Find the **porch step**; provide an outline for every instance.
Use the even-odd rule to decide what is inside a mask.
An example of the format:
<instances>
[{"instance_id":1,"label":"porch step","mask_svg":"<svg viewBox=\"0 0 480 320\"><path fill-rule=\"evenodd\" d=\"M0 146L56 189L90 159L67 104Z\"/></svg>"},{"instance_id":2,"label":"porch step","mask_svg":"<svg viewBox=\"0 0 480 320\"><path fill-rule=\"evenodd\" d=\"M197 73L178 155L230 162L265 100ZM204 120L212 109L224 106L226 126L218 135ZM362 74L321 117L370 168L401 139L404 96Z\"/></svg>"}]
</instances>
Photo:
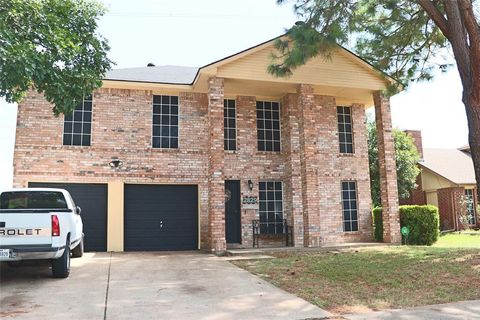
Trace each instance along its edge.
<instances>
[{"instance_id":1,"label":"porch step","mask_svg":"<svg viewBox=\"0 0 480 320\"><path fill-rule=\"evenodd\" d=\"M227 249L225 253L226 256L244 256L259 255L263 255L266 253L265 252L259 249Z\"/></svg>"},{"instance_id":2,"label":"porch step","mask_svg":"<svg viewBox=\"0 0 480 320\"><path fill-rule=\"evenodd\" d=\"M270 259L274 259L274 257L269 255L257 254L255 254L251 255L244 255L226 256L221 258L227 261L249 260L255 260Z\"/></svg>"},{"instance_id":3,"label":"porch step","mask_svg":"<svg viewBox=\"0 0 480 320\"><path fill-rule=\"evenodd\" d=\"M245 248L242 244L238 243L227 243L227 250L234 249L245 249ZM251 246L250 247L251 249Z\"/></svg>"}]
</instances>

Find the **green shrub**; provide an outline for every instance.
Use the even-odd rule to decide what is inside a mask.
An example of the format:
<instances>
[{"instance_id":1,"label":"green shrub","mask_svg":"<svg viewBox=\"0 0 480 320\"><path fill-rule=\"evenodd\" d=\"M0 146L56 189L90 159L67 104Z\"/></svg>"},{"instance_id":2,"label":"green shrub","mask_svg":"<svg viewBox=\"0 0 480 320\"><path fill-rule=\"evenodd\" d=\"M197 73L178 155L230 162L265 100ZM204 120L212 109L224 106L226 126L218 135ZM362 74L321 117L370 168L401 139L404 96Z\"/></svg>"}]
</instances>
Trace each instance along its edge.
<instances>
[{"instance_id":1,"label":"green shrub","mask_svg":"<svg viewBox=\"0 0 480 320\"><path fill-rule=\"evenodd\" d=\"M400 223L402 227L407 226L410 230L407 240L407 244L424 245L431 245L437 241L439 236L439 213L437 207L430 205L426 205L422 206L400 206Z\"/></svg>"},{"instance_id":2,"label":"green shrub","mask_svg":"<svg viewBox=\"0 0 480 320\"><path fill-rule=\"evenodd\" d=\"M373 209L373 216L374 232L374 236L376 241L381 242L383 241L383 226L382 213L382 209L381 207L377 207Z\"/></svg>"},{"instance_id":3,"label":"green shrub","mask_svg":"<svg viewBox=\"0 0 480 320\"><path fill-rule=\"evenodd\" d=\"M430 205L419 206L414 205L412 206L400 206L400 223L401 227L405 226L409 228L410 232L407 239L407 244L420 245L431 245L437 241L439 236L439 215L437 207ZM382 212L382 208L375 208L373 211L374 231L375 239L378 241L383 241L383 233Z\"/></svg>"}]
</instances>

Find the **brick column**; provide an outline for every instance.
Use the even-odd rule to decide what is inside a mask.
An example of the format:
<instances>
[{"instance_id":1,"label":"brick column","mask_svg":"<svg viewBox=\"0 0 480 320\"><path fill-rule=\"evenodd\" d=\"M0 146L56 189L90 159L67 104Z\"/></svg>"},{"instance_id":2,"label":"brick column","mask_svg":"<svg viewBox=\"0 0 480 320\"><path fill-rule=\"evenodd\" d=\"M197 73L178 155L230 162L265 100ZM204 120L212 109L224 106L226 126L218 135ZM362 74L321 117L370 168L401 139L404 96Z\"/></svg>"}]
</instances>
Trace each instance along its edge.
<instances>
[{"instance_id":1,"label":"brick column","mask_svg":"<svg viewBox=\"0 0 480 320\"><path fill-rule=\"evenodd\" d=\"M282 126L283 137L282 145L285 152L285 160L286 164L285 173L285 208L289 208L290 214L288 217L288 224L293 225L293 242L295 247L304 247L303 203L301 166L300 143L300 130L299 125L300 111L298 108L298 97L294 94L289 94L283 99Z\"/></svg>"},{"instance_id":2,"label":"brick column","mask_svg":"<svg viewBox=\"0 0 480 320\"><path fill-rule=\"evenodd\" d=\"M303 208L304 238L304 245L308 247L315 247L320 246L320 198L318 180L318 171L315 166L317 159L318 152L316 142L317 141L316 118L318 116L315 104L315 100L312 85L301 84L298 89L298 107L301 113L300 120L300 158L302 182Z\"/></svg>"},{"instance_id":3,"label":"brick column","mask_svg":"<svg viewBox=\"0 0 480 320\"><path fill-rule=\"evenodd\" d=\"M224 79L214 77L209 80L208 97L208 120L209 146L208 187L209 191L208 202L209 231L210 249L219 255L226 250L225 227L225 202L224 169L224 138L223 125L224 85Z\"/></svg>"},{"instance_id":4,"label":"brick column","mask_svg":"<svg viewBox=\"0 0 480 320\"><path fill-rule=\"evenodd\" d=\"M383 211L383 234L384 242L391 243L401 243L399 206L395 154L394 145L389 98L378 91L373 94L375 109L379 166L380 178L381 200Z\"/></svg>"}]
</instances>

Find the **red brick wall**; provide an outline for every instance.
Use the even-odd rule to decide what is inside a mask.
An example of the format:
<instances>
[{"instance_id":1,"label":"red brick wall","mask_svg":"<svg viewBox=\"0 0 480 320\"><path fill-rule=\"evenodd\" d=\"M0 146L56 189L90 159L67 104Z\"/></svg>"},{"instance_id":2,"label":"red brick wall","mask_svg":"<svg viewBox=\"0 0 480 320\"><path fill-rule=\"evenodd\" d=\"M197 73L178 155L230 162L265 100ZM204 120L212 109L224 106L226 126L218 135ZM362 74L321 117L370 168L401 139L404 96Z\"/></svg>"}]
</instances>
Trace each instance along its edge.
<instances>
[{"instance_id":1,"label":"red brick wall","mask_svg":"<svg viewBox=\"0 0 480 320\"><path fill-rule=\"evenodd\" d=\"M64 182L106 182L112 179L120 179L127 183L174 183L199 184L200 199L201 245L207 247L208 218L207 213L208 190L206 182L208 161L206 127L207 98L205 94L181 93L180 100L182 105L180 113L180 149L176 150L151 149L152 92L132 90L102 89L94 93L92 133L92 143L90 147L62 146L63 117L54 117L49 104L39 95L32 92L19 104L14 161L14 187L26 187L29 181ZM117 157L125 163L121 168L113 170L107 165L113 157Z\"/></svg>"},{"instance_id":2,"label":"red brick wall","mask_svg":"<svg viewBox=\"0 0 480 320\"><path fill-rule=\"evenodd\" d=\"M117 178L127 183L173 183L198 184L199 190L201 248L224 249L224 179L241 179L241 195L258 195L258 180L278 180L284 182L284 215L294 227L295 245L317 246L324 243L372 240L370 205L370 191L364 106L358 105L352 106L355 147L355 155L339 155L335 98L313 95L309 86L303 86L299 94L287 94L281 101L282 153L257 152L255 97L237 96L238 151L223 151L223 79L212 79L209 93L180 93L179 124L179 149L165 150L151 148L152 92L140 90L103 89L94 92L92 135L92 145L88 147L62 146L63 117L54 118L50 106L41 95L31 92L19 106L14 163L14 186L25 187L29 181L66 182L105 182ZM349 233L343 233L341 202L341 180L357 180L360 231ZM242 238L245 246L251 245L251 220L258 217L256 211L242 209ZM113 157L123 160L123 167L113 170L108 164ZM255 184L251 192L246 185L250 178ZM298 103L305 103L305 108L299 108Z\"/></svg>"},{"instance_id":3,"label":"red brick wall","mask_svg":"<svg viewBox=\"0 0 480 320\"><path fill-rule=\"evenodd\" d=\"M252 96L236 96L237 120L237 151L225 151L225 162L224 175L226 180L241 180L241 197L246 196L258 196L258 185L259 181L285 181L285 163L283 153L258 151L257 146L256 115L256 98ZM241 209L242 239L242 243L244 247L251 247L253 238L252 223L252 219L259 219L257 210L247 210ZM288 138L281 132L282 146ZM252 180L253 184L253 190L248 189L248 180Z\"/></svg>"},{"instance_id":4,"label":"red brick wall","mask_svg":"<svg viewBox=\"0 0 480 320\"><path fill-rule=\"evenodd\" d=\"M314 95L315 112L311 113L310 124L307 128L312 131L309 135L305 146L313 154L309 173L316 177L314 180L319 193L309 193L303 196L308 197L310 201L316 204L318 211L310 212L310 221L314 221L314 228L309 227L314 236L320 236L321 243L330 243L362 241L368 241L372 239L371 205L367 138L365 120L365 111L363 105L352 105L352 113L355 154L340 154L337 124L336 103L333 97ZM343 232L343 223L341 197L341 184L343 180L357 180L359 232ZM315 242L310 242L309 245L315 245Z\"/></svg>"},{"instance_id":5,"label":"red brick wall","mask_svg":"<svg viewBox=\"0 0 480 320\"><path fill-rule=\"evenodd\" d=\"M449 188L437 189L438 199L438 205L440 217L440 230L447 230L458 229L459 225L457 213L460 209L460 202L461 198L464 194L464 188L458 187L453 187Z\"/></svg>"}]
</instances>

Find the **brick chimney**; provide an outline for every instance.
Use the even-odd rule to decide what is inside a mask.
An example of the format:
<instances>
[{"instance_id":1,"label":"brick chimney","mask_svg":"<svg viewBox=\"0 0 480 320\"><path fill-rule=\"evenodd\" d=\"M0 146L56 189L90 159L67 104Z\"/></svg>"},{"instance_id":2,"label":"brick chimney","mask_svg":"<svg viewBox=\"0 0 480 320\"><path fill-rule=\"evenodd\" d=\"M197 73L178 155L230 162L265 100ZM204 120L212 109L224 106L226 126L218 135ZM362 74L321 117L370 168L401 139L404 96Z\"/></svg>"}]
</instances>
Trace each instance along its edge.
<instances>
[{"instance_id":1,"label":"brick chimney","mask_svg":"<svg viewBox=\"0 0 480 320\"><path fill-rule=\"evenodd\" d=\"M404 130L404 132L411 136L418 152L420 157L420 160L423 160L423 150L422 139L422 135L420 130Z\"/></svg>"}]
</instances>

